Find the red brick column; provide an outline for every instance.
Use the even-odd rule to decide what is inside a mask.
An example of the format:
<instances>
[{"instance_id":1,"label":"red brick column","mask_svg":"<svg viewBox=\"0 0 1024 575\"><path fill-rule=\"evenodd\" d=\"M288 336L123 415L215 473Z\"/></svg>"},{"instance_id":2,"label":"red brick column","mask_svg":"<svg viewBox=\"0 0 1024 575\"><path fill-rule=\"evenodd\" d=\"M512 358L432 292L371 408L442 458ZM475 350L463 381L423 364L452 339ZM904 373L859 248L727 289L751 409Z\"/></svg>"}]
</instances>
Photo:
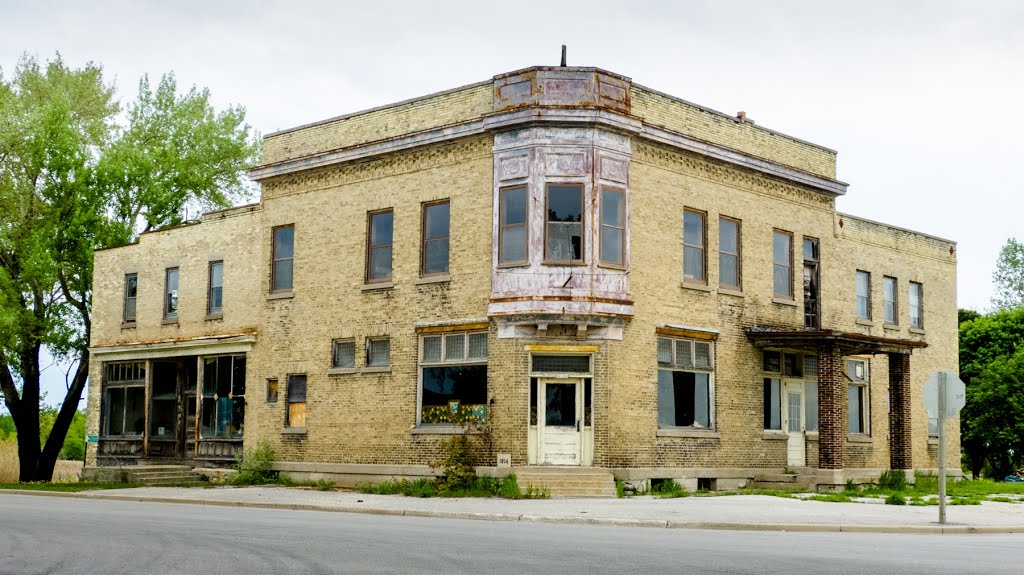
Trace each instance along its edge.
<instances>
[{"instance_id":1,"label":"red brick column","mask_svg":"<svg viewBox=\"0 0 1024 575\"><path fill-rule=\"evenodd\" d=\"M843 469L844 424L843 413L843 380L842 357L838 346L834 344L823 344L818 347L818 403L819 415L818 430L819 438L818 469Z\"/></svg>"},{"instance_id":2,"label":"red brick column","mask_svg":"<svg viewBox=\"0 0 1024 575\"><path fill-rule=\"evenodd\" d=\"M910 354L888 353L889 373L889 394L890 398L889 431L890 468L904 470L913 469L912 456L911 393L910 370Z\"/></svg>"}]
</instances>

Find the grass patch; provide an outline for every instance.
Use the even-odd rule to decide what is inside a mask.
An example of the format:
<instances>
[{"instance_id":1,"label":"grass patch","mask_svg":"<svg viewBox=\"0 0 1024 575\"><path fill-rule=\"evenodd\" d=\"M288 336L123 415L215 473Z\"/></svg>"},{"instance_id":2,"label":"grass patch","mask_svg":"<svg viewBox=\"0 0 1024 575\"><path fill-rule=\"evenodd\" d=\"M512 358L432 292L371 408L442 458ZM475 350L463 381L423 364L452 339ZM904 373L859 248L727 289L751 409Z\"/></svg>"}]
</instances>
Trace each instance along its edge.
<instances>
[{"instance_id":1,"label":"grass patch","mask_svg":"<svg viewBox=\"0 0 1024 575\"><path fill-rule=\"evenodd\" d=\"M620 479L616 478L615 481L616 495L619 499L625 497L625 487L624 482Z\"/></svg>"},{"instance_id":2,"label":"grass patch","mask_svg":"<svg viewBox=\"0 0 1024 575\"><path fill-rule=\"evenodd\" d=\"M672 479L657 480L651 479L651 494L656 497L663 498L673 498L688 497L690 494L683 486Z\"/></svg>"},{"instance_id":3,"label":"grass patch","mask_svg":"<svg viewBox=\"0 0 1024 575\"><path fill-rule=\"evenodd\" d=\"M734 495L761 495L778 497L783 498L796 498L796 493L805 493L806 490L794 488L795 489L743 489L735 491L717 492L713 495L723 496Z\"/></svg>"},{"instance_id":4,"label":"grass patch","mask_svg":"<svg viewBox=\"0 0 1024 575\"><path fill-rule=\"evenodd\" d=\"M75 482L59 483L37 482L30 482L26 483L0 483L0 489L11 489L41 491L68 492L79 492L89 490L99 490L120 489L142 487L138 484L113 482Z\"/></svg>"},{"instance_id":5,"label":"grass patch","mask_svg":"<svg viewBox=\"0 0 1024 575\"><path fill-rule=\"evenodd\" d=\"M451 487L441 481L422 478L411 481L404 479L396 479L373 484L362 484L356 487L357 491L362 493L386 495L402 495L412 497L498 497L506 499L545 499L550 497L550 491L530 485L524 490L519 486L515 474L498 479L487 477L476 477L460 487Z\"/></svg>"},{"instance_id":6,"label":"grass patch","mask_svg":"<svg viewBox=\"0 0 1024 575\"><path fill-rule=\"evenodd\" d=\"M1001 496L996 496L994 497L989 497L988 499L989 501L1007 503L1017 503L1017 500L1009 497Z\"/></svg>"},{"instance_id":7,"label":"grass patch","mask_svg":"<svg viewBox=\"0 0 1024 575\"><path fill-rule=\"evenodd\" d=\"M838 502L843 503L854 502L852 497L844 491L839 493L820 494L809 497L805 500L827 502Z\"/></svg>"},{"instance_id":8,"label":"grass patch","mask_svg":"<svg viewBox=\"0 0 1024 575\"><path fill-rule=\"evenodd\" d=\"M893 493L885 498L885 505L895 505L899 506L906 505L907 501L905 497L898 493Z\"/></svg>"}]
</instances>

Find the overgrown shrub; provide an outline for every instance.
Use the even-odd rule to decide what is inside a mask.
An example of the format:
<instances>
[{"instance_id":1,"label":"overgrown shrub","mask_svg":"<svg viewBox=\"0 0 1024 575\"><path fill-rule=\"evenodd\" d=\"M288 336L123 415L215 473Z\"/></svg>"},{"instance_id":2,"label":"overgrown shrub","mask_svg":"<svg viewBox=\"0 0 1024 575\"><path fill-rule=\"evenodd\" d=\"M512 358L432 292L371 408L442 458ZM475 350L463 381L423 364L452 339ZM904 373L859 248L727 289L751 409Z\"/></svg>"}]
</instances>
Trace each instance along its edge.
<instances>
[{"instance_id":1,"label":"overgrown shrub","mask_svg":"<svg viewBox=\"0 0 1024 575\"><path fill-rule=\"evenodd\" d=\"M272 470L274 459L274 451L266 441L260 441L254 448L247 450L238 456L235 468L236 472L226 477L226 483L233 485L253 485L281 483L283 478L279 473Z\"/></svg>"},{"instance_id":2,"label":"overgrown shrub","mask_svg":"<svg viewBox=\"0 0 1024 575\"><path fill-rule=\"evenodd\" d=\"M668 478L663 480L651 479L651 493L656 496L662 498L673 498L686 497L690 495L684 487L672 479Z\"/></svg>"},{"instance_id":3,"label":"overgrown shrub","mask_svg":"<svg viewBox=\"0 0 1024 575\"><path fill-rule=\"evenodd\" d=\"M908 485L904 471L900 470L886 470L879 477L879 488L895 491L907 491Z\"/></svg>"},{"instance_id":4,"label":"overgrown shrub","mask_svg":"<svg viewBox=\"0 0 1024 575\"><path fill-rule=\"evenodd\" d=\"M894 493L886 497L885 504L890 505L906 505L906 499L902 494Z\"/></svg>"},{"instance_id":5,"label":"overgrown shrub","mask_svg":"<svg viewBox=\"0 0 1024 575\"><path fill-rule=\"evenodd\" d=\"M363 493L386 495L395 495L399 494L412 497L432 497L436 496L453 497L499 497L507 499L533 499L550 497L550 491L529 486L524 492L518 485L516 476L514 474L498 479L487 477L474 477L460 488L450 487L443 478L432 480L423 478L412 481L405 479L395 479L373 484L362 484L357 486L356 490Z\"/></svg>"}]
</instances>

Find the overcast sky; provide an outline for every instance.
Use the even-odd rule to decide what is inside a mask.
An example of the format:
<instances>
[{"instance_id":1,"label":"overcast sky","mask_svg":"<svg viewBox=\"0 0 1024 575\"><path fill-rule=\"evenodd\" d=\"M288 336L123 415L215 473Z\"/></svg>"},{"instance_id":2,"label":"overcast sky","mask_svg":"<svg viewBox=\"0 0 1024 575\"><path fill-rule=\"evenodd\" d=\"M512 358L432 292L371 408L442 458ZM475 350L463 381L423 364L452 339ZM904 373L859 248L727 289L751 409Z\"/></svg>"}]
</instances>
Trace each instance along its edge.
<instances>
[{"instance_id":1,"label":"overcast sky","mask_svg":"<svg viewBox=\"0 0 1024 575\"><path fill-rule=\"evenodd\" d=\"M468 2L333 2L101 1L1 1L0 67L8 79L23 52L50 59L58 50L70 65L99 62L126 104L134 98L141 75L174 72L182 89L194 84L210 88L216 105L242 104L254 129L264 133L483 80L500 73L534 65L558 65L561 44L567 44L569 65L596 66L631 77L638 83L729 114L742 110L760 125L838 150L838 179L850 183L848 194L837 201L842 211L954 240L958 243L958 306L986 311L992 294L991 276L999 249L1010 236L1024 239L1022 185L1016 174L1024 151L1024 43L1024 1L706 1ZM63 395L63 373L50 395Z\"/></svg>"}]
</instances>

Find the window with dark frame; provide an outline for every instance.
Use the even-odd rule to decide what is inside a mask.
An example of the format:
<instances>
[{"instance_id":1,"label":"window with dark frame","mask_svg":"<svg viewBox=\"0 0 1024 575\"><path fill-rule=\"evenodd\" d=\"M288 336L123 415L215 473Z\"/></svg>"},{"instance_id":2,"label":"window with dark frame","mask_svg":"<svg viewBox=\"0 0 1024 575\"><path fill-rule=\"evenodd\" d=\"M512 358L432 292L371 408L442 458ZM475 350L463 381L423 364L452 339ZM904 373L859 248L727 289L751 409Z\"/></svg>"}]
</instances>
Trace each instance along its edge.
<instances>
[{"instance_id":1,"label":"window with dark frame","mask_svg":"<svg viewBox=\"0 0 1024 575\"><path fill-rule=\"evenodd\" d=\"M245 415L246 373L246 356L217 356L204 358L202 397L200 409L200 438L243 438Z\"/></svg>"},{"instance_id":2,"label":"window with dark frame","mask_svg":"<svg viewBox=\"0 0 1024 575\"><path fill-rule=\"evenodd\" d=\"M366 359L365 366L372 368L390 366L390 339L387 337L374 337L366 339Z\"/></svg>"},{"instance_id":3,"label":"window with dark frame","mask_svg":"<svg viewBox=\"0 0 1024 575\"><path fill-rule=\"evenodd\" d=\"M124 302L123 311L123 322L127 324L136 323L137 301L138 277L136 273L125 274Z\"/></svg>"},{"instance_id":4,"label":"window with dark frame","mask_svg":"<svg viewBox=\"0 0 1024 575\"><path fill-rule=\"evenodd\" d=\"M272 268L271 293L287 292L293 290L294 254L294 225L288 225L274 228L272 232Z\"/></svg>"},{"instance_id":5,"label":"window with dark frame","mask_svg":"<svg viewBox=\"0 0 1024 575\"><path fill-rule=\"evenodd\" d=\"M583 263L585 246L583 231L584 227L583 186L579 184L549 184L546 189L545 259L548 263L561 264L574 264Z\"/></svg>"},{"instance_id":6,"label":"window with dark frame","mask_svg":"<svg viewBox=\"0 0 1024 575\"><path fill-rule=\"evenodd\" d=\"M285 426L289 428L306 428L306 407L307 385L307 376L304 374L288 374L287 405Z\"/></svg>"},{"instance_id":7,"label":"window with dark frame","mask_svg":"<svg viewBox=\"0 0 1024 575\"><path fill-rule=\"evenodd\" d=\"M439 334L426 334L421 337L420 369L421 373L420 424L447 424L486 421L488 408L487 401L487 331L479 332L454 332Z\"/></svg>"},{"instance_id":8,"label":"window with dark frame","mask_svg":"<svg viewBox=\"0 0 1024 575\"><path fill-rule=\"evenodd\" d=\"M449 270L450 211L450 205L449 200L438 202L423 204L422 231L421 276L427 276L447 274Z\"/></svg>"},{"instance_id":9,"label":"window with dark frame","mask_svg":"<svg viewBox=\"0 0 1024 575\"><path fill-rule=\"evenodd\" d=\"M684 282L707 284L706 271L706 218L703 212L686 209L684 213L684 252L683 256L684 264Z\"/></svg>"},{"instance_id":10,"label":"window with dark frame","mask_svg":"<svg viewBox=\"0 0 1024 575\"><path fill-rule=\"evenodd\" d=\"M108 436L141 436L145 428L145 392L146 366L145 362L109 362L104 364L104 377L103 381L105 397L103 413L103 433Z\"/></svg>"},{"instance_id":11,"label":"window with dark frame","mask_svg":"<svg viewBox=\"0 0 1024 575\"><path fill-rule=\"evenodd\" d=\"M610 188L602 188L601 195L600 218L601 222L600 237L600 260L602 264L616 266L625 266L625 193L621 190Z\"/></svg>"},{"instance_id":12,"label":"window with dark frame","mask_svg":"<svg viewBox=\"0 0 1024 575\"><path fill-rule=\"evenodd\" d=\"M857 317L863 319L871 319L871 276L869 272L858 270L856 273L856 309Z\"/></svg>"},{"instance_id":13,"label":"window with dark frame","mask_svg":"<svg viewBox=\"0 0 1024 575\"><path fill-rule=\"evenodd\" d=\"M393 236L393 210L389 209L381 211L372 212L368 213L367 248L366 279L367 283L386 282L392 280Z\"/></svg>"},{"instance_id":14,"label":"window with dark frame","mask_svg":"<svg viewBox=\"0 0 1024 575\"><path fill-rule=\"evenodd\" d=\"M209 264L209 282L208 305L207 313L210 315L219 315L222 313L223 293L223 261L216 261Z\"/></svg>"},{"instance_id":15,"label":"window with dark frame","mask_svg":"<svg viewBox=\"0 0 1024 575\"><path fill-rule=\"evenodd\" d=\"M869 378L868 360L849 359L847 363L848 393L848 407L847 411L848 421L848 434L869 434L870 429L869 424L868 385Z\"/></svg>"},{"instance_id":16,"label":"window with dark frame","mask_svg":"<svg viewBox=\"0 0 1024 575\"><path fill-rule=\"evenodd\" d=\"M741 276L742 278L740 251L740 220L722 216L719 222L719 283L720 287L737 290L741 290Z\"/></svg>"},{"instance_id":17,"label":"window with dark frame","mask_svg":"<svg viewBox=\"0 0 1024 575\"><path fill-rule=\"evenodd\" d=\"M773 296L790 300L794 299L793 287L792 258L793 234L782 230L773 230Z\"/></svg>"},{"instance_id":18,"label":"window with dark frame","mask_svg":"<svg viewBox=\"0 0 1024 575\"><path fill-rule=\"evenodd\" d=\"M713 415L714 390L713 385L714 361L713 342L708 341L659 336L657 340L658 382L658 422L660 427L686 427L702 429L714 428Z\"/></svg>"},{"instance_id":19,"label":"window with dark frame","mask_svg":"<svg viewBox=\"0 0 1024 575\"><path fill-rule=\"evenodd\" d=\"M178 307L178 293L179 267L166 268L165 275L165 285L164 308L163 317L168 320L177 319Z\"/></svg>"},{"instance_id":20,"label":"window with dark frame","mask_svg":"<svg viewBox=\"0 0 1024 575\"><path fill-rule=\"evenodd\" d=\"M919 329L923 329L923 287L921 283L915 282L909 282L909 292L908 303L910 319L910 326Z\"/></svg>"},{"instance_id":21,"label":"window with dark frame","mask_svg":"<svg viewBox=\"0 0 1024 575\"><path fill-rule=\"evenodd\" d=\"M813 354L803 354L796 352L784 352L776 350L763 350L763 395L764 419L763 424L766 431L783 431L783 389L785 380L799 379L803 381L804 392L803 401L805 432L816 432L818 428L818 405L817 356Z\"/></svg>"},{"instance_id":22,"label":"window with dark frame","mask_svg":"<svg viewBox=\"0 0 1024 575\"><path fill-rule=\"evenodd\" d=\"M898 324L897 284L897 279L889 276L883 276L883 289L884 321L889 324Z\"/></svg>"},{"instance_id":23,"label":"window with dark frame","mask_svg":"<svg viewBox=\"0 0 1024 575\"><path fill-rule=\"evenodd\" d=\"M528 260L528 250L527 245L528 231L527 220L528 210L526 185L499 190L499 197L499 265L516 265L524 263Z\"/></svg>"},{"instance_id":24,"label":"window with dark frame","mask_svg":"<svg viewBox=\"0 0 1024 575\"><path fill-rule=\"evenodd\" d=\"M340 339L333 341L332 350L332 368L339 369L355 368L355 341L352 339Z\"/></svg>"}]
</instances>

